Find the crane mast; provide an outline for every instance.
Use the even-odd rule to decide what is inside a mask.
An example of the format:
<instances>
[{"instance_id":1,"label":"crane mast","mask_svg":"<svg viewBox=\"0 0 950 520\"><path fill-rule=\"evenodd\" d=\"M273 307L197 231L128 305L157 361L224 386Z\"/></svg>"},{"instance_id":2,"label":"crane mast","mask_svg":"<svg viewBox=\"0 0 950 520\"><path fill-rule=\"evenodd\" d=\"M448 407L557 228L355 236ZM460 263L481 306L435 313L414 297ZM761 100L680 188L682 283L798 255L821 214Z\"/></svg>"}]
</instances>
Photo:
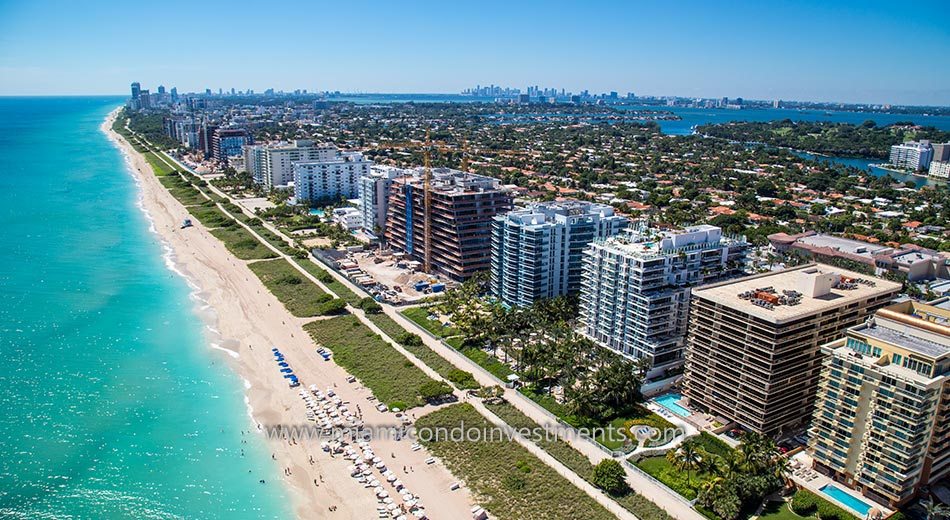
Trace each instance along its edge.
<instances>
[{"instance_id":1,"label":"crane mast","mask_svg":"<svg viewBox=\"0 0 950 520\"><path fill-rule=\"evenodd\" d=\"M431 244L432 240L431 231L431 144L430 130L426 129L426 142L424 152L424 184L423 188L424 192L424 252L423 271L429 275L431 272Z\"/></svg>"}]
</instances>

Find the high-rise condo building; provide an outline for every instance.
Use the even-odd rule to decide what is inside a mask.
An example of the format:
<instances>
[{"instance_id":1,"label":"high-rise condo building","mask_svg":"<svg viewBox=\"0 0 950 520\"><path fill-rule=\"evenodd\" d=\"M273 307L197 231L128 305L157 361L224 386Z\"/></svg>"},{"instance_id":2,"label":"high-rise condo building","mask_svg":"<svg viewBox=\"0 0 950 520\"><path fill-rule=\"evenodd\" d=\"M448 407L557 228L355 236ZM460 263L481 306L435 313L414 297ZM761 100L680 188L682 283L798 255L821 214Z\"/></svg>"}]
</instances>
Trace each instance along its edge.
<instances>
[{"instance_id":1,"label":"high-rise condo building","mask_svg":"<svg viewBox=\"0 0 950 520\"><path fill-rule=\"evenodd\" d=\"M892 146L890 150L890 163L895 166L915 171L923 170L927 170L933 157L934 150L929 141L925 140L918 141L920 142L911 141Z\"/></svg>"},{"instance_id":2,"label":"high-rise condo building","mask_svg":"<svg viewBox=\"0 0 950 520\"><path fill-rule=\"evenodd\" d=\"M672 231L651 228L642 221L634 227L628 227L623 233L605 240L593 242L584 255L580 309L583 333L596 342L629 358L645 360L651 368L647 374L649 380L660 380L676 376L684 360L684 345L689 305L690 287L714 280L743 274L748 244L743 237L724 236L719 227L703 225Z\"/></svg>"},{"instance_id":3,"label":"high-rise condo building","mask_svg":"<svg viewBox=\"0 0 950 520\"><path fill-rule=\"evenodd\" d=\"M365 175L359 179L360 218L360 227L365 231L375 237L383 236L388 208L388 200L393 178L411 175L412 171L383 165L372 165L369 174Z\"/></svg>"},{"instance_id":4,"label":"high-rise condo building","mask_svg":"<svg viewBox=\"0 0 950 520\"><path fill-rule=\"evenodd\" d=\"M942 179L950 179L950 161L946 162L936 161L936 160L931 162L928 172L928 175L933 178Z\"/></svg>"},{"instance_id":5,"label":"high-rise condo building","mask_svg":"<svg viewBox=\"0 0 950 520\"><path fill-rule=\"evenodd\" d=\"M244 128L236 127L232 128L217 128L212 136L211 145L212 155L214 159L222 163L227 163L229 157L242 155L243 147L251 142L250 136Z\"/></svg>"},{"instance_id":6,"label":"high-rise condo building","mask_svg":"<svg viewBox=\"0 0 950 520\"><path fill-rule=\"evenodd\" d=\"M132 99L138 99L139 96L141 91L141 87L139 82L134 82L132 83L131 84L131 95Z\"/></svg>"},{"instance_id":7,"label":"high-rise condo building","mask_svg":"<svg viewBox=\"0 0 950 520\"><path fill-rule=\"evenodd\" d=\"M292 164L294 187L294 195L298 203L308 202L313 203L318 201L344 198L349 199L356 198L359 194L359 179L363 176L369 174L372 161L367 159L360 152L341 152L334 149L334 154L325 160L311 161L299 161Z\"/></svg>"},{"instance_id":8,"label":"high-rise condo building","mask_svg":"<svg viewBox=\"0 0 950 520\"><path fill-rule=\"evenodd\" d=\"M594 239L605 239L619 233L629 223L625 217L615 215L612 206L576 201L565 201L536 204L494 217L492 224L491 249L491 291L504 303L510 305L528 306L538 299L554 297L579 292L581 288L583 252Z\"/></svg>"},{"instance_id":9,"label":"high-rise condo building","mask_svg":"<svg viewBox=\"0 0 950 520\"><path fill-rule=\"evenodd\" d=\"M901 284L821 264L809 264L801 266L693 289L686 357L685 392L690 406L763 434L782 437L794 434L805 426L814 404L822 358L818 347L839 337L844 330L862 322L875 310L887 303L901 291Z\"/></svg>"},{"instance_id":10,"label":"high-rise condo building","mask_svg":"<svg viewBox=\"0 0 950 520\"><path fill-rule=\"evenodd\" d=\"M809 440L809 448L816 469L854 488L870 498L895 508L905 504L917 495L921 487L945 477L950 469L950 389L947 376L950 369L950 306L944 308L907 301L878 310L868 321L847 330L843 338L823 346L824 359Z\"/></svg>"},{"instance_id":11,"label":"high-rise condo building","mask_svg":"<svg viewBox=\"0 0 950 520\"><path fill-rule=\"evenodd\" d=\"M512 195L497 179L446 168L433 168L431 186L430 242L431 246L431 271L461 282L476 273L490 269L491 221L496 215L510 211L512 207ZM425 213L424 178L422 168L414 168L412 177L394 177L391 188L385 233L389 245L394 249L405 253L414 261L425 262Z\"/></svg>"},{"instance_id":12,"label":"high-rise condo building","mask_svg":"<svg viewBox=\"0 0 950 520\"><path fill-rule=\"evenodd\" d=\"M933 144L933 157L929 167L928 174L931 178L946 179L950 178L950 143L942 143L940 144Z\"/></svg>"},{"instance_id":13,"label":"high-rise condo building","mask_svg":"<svg viewBox=\"0 0 950 520\"><path fill-rule=\"evenodd\" d=\"M331 161L337 158L340 152L333 144L316 144L310 140L296 140L291 143L279 142L245 147L244 154L248 171L258 184L262 184L268 189L287 186L294 180L293 165L298 162L309 161Z\"/></svg>"}]
</instances>

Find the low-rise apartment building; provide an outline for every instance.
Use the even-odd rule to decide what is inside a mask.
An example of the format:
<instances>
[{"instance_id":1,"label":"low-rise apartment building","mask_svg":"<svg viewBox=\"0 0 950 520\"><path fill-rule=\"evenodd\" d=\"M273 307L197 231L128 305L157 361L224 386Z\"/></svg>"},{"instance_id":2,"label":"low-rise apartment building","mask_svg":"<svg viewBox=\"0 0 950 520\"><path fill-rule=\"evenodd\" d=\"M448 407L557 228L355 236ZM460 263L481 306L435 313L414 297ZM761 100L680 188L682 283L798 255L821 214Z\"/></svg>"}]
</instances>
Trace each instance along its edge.
<instances>
[{"instance_id":1,"label":"low-rise apartment building","mask_svg":"<svg viewBox=\"0 0 950 520\"><path fill-rule=\"evenodd\" d=\"M896 248L812 231L796 234L777 233L767 236L772 247L777 253L799 255L820 262L833 262L839 259L850 262L854 269L863 269L878 276L883 276L889 272L905 277L912 282L931 280L938 278L950 278L950 254L934 251L912 244L904 244Z\"/></svg>"}]
</instances>

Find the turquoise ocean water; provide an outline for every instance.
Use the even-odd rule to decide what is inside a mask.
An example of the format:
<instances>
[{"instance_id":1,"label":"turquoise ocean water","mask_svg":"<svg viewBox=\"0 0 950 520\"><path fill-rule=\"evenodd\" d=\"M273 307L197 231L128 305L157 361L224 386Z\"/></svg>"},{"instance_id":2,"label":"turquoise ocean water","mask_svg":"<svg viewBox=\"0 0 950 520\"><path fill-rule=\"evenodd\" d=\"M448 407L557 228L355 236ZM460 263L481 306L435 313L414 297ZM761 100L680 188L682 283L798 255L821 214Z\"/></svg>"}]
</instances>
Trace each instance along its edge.
<instances>
[{"instance_id":1,"label":"turquoise ocean water","mask_svg":"<svg viewBox=\"0 0 950 520\"><path fill-rule=\"evenodd\" d=\"M226 366L223 352L210 349L187 282L167 267L162 244L137 204L137 189L121 154L98 128L103 118L122 98L0 98L0 518L285 518L291 516L286 494L261 436L243 432L252 428L243 397L243 382Z\"/></svg>"}]
</instances>

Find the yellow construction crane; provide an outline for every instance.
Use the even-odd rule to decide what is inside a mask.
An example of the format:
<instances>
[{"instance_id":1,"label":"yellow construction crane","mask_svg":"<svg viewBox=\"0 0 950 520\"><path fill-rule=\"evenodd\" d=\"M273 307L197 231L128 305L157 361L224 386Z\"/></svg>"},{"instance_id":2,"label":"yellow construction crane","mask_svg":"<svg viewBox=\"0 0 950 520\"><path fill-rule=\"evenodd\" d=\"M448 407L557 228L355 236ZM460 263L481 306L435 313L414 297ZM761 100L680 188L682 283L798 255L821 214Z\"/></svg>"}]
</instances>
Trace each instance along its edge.
<instances>
[{"instance_id":1,"label":"yellow construction crane","mask_svg":"<svg viewBox=\"0 0 950 520\"><path fill-rule=\"evenodd\" d=\"M427 127L426 132L426 142L424 150L424 246L423 271L427 274L431 274L431 242L432 238L431 233L431 140L430 131Z\"/></svg>"},{"instance_id":2,"label":"yellow construction crane","mask_svg":"<svg viewBox=\"0 0 950 520\"><path fill-rule=\"evenodd\" d=\"M435 142L431 141L431 132L427 127L425 140L422 144L417 142L380 143L381 148L411 148L422 147L424 156L423 193L424 200L423 207L424 214L423 219L424 230L423 235L423 272L431 275L431 246L432 242L431 221L432 202L431 197L431 183L432 179L431 162L431 152L433 145L438 146L442 150L450 150L449 144L442 141ZM462 139L462 154L461 171L467 171L468 165L467 140Z\"/></svg>"}]
</instances>

